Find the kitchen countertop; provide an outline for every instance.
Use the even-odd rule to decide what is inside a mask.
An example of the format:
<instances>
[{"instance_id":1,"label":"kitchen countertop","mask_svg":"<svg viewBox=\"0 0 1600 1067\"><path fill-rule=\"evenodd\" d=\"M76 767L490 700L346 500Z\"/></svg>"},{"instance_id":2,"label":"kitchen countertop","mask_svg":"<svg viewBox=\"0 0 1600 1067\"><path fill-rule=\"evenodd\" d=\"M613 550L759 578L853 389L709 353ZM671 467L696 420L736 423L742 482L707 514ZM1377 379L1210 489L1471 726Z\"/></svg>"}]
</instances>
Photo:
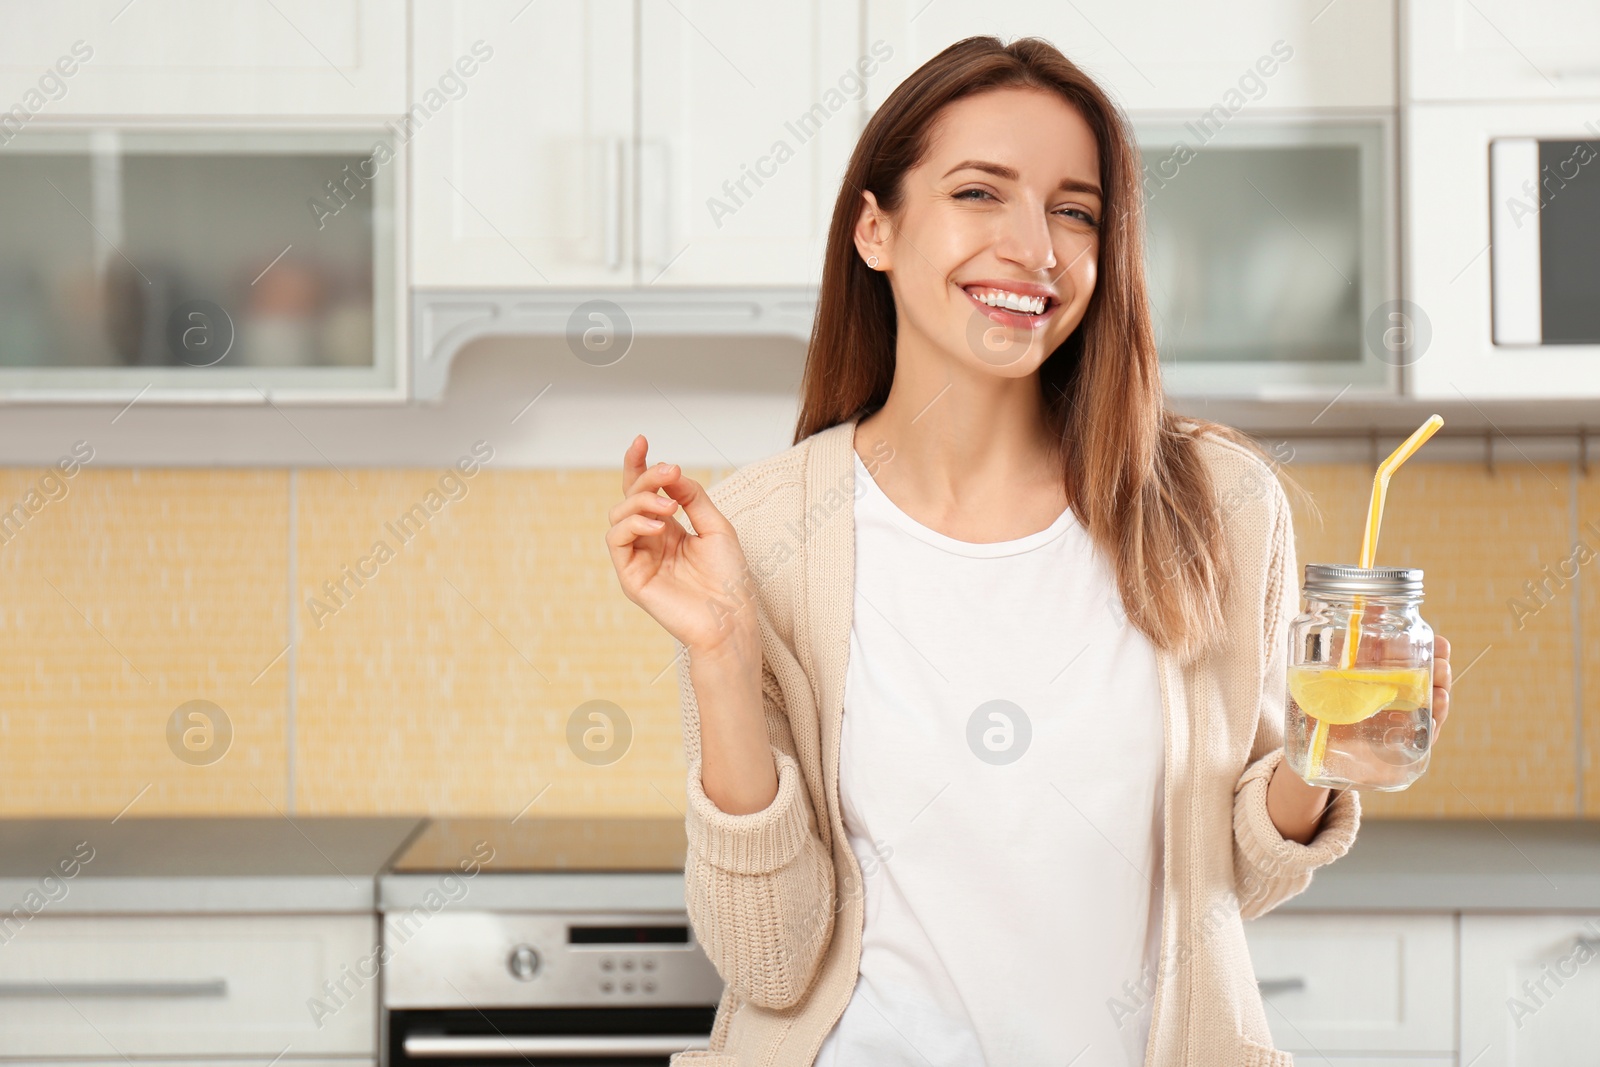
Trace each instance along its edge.
<instances>
[{"instance_id":1,"label":"kitchen countertop","mask_svg":"<svg viewBox=\"0 0 1600 1067\"><path fill-rule=\"evenodd\" d=\"M620 818L541 817L510 821L503 819L443 819L431 821L380 878L379 905L384 912L426 910L681 910L684 905L684 864L688 845L682 817Z\"/></svg>"},{"instance_id":2,"label":"kitchen countertop","mask_svg":"<svg viewBox=\"0 0 1600 1067\"><path fill-rule=\"evenodd\" d=\"M23 905L28 893L47 900L42 914L282 912L366 913L407 909L447 897L446 907L466 908L621 907L680 908L683 900L681 819L621 820L532 820L512 826L505 820L425 820L419 817L174 818L0 819L0 915ZM1600 820L1506 819L1368 819L1347 855L1317 871L1308 890L1280 905L1275 913L1346 911L1600 911ZM69 878L59 866L87 853L80 843L94 850ZM461 864L486 858L485 841L494 853L469 876ZM635 872L624 886L606 873L621 869Z\"/></svg>"},{"instance_id":3,"label":"kitchen countertop","mask_svg":"<svg viewBox=\"0 0 1600 1067\"><path fill-rule=\"evenodd\" d=\"M1418 911L1600 911L1600 820L1499 818L1495 819L1376 819L1364 821L1348 854L1315 872L1309 889L1279 906L1277 912L1353 910Z\"/></svg>"},{"instance_id":4,"label":"kitchen countertop","mask_svg":"<svg viewBox=\"0 0 1600 1067\"><path fill-rule=\"evenodd\" d=\"M376 877L422 825L422 818L304 817L132 817L117 819L0 819L0 915L19 907L42 914L281 912L372 913L376 906Z\"/></svg>"}]
</instances>

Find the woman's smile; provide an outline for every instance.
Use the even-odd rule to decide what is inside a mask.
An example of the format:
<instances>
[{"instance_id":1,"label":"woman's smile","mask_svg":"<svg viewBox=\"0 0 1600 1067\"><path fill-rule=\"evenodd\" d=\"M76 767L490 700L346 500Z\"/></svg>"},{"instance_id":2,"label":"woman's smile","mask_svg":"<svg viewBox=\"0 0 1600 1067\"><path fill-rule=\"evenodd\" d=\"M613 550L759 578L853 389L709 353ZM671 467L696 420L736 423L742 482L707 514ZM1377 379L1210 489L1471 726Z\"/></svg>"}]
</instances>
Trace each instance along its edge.
<instances>
[{"instance_id":1,"label":"woman's smile","mask_svg":"<svg viewBox=\"0 0 1600 1067\"><path fill-rule=\"evenodd\" d=\"M969 302L981 313L998 324L1009 327L1035 330L1043 328L1062 305L1060 300L1046 288L1035 283L984 281L976 283L957 284Z\"/></svg>"}]
</instances>

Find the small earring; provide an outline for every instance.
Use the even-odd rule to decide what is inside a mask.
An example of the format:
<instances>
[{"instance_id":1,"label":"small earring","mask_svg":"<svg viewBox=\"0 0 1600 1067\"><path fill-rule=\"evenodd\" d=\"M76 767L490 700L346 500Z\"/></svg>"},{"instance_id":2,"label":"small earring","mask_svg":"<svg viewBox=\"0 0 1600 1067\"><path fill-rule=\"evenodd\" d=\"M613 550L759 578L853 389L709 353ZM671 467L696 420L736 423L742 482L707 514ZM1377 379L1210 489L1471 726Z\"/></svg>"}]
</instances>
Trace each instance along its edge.
<instances>
[{"instance_id":1,"label":"small earring","mask_svg":"<svg viewBox=\"0 0 1600 1067\"><path fill-rule=\"evenodd\" d=\"M878 261L878 257L874 255L868 258L866 262L870 269L877 269Z\"/></svg>"}]
</instances>

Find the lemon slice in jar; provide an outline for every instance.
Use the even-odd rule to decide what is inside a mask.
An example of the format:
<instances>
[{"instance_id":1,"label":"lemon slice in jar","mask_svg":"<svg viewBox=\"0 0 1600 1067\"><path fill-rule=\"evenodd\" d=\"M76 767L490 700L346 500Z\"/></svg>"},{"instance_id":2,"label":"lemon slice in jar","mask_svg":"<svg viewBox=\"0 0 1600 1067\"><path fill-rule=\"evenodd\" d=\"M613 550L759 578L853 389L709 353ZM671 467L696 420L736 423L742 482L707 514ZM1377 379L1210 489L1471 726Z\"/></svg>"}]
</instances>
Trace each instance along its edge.
<instances>
[{"instance_id":1,"label":"lemon slice in jar","mask_svg":"<svg viewBox=\"0 0 1600 1067\"><path fill-rule=\"evenodd\" d=\"M1413 670L1400 670L1293 667L1288 672L1289 691L1301 711L1310 717L1334 725L1350 725L1364 721L1396 700L1405 686L1408 697L1415 688L1411 675L1419 673Z\"/></svg>"}]
</instances>

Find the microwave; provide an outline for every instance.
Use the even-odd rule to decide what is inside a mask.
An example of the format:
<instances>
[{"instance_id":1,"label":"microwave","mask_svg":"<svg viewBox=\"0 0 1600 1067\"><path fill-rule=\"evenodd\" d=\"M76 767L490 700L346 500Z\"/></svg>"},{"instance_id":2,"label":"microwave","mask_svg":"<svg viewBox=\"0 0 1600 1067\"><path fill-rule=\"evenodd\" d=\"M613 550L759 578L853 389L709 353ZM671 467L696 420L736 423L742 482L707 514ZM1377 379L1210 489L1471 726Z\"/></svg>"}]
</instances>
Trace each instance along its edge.
<instances>
[{"instance_id":1,"label":"microwave","mask_svg":"<svg viewBox=\"0 0 1600 1067\"><path fill-rule=\"evenodd\" d=\"M1600 301L1594 284L1600 275L1600 139L1587 140L1568 138L1500 137L1490 142L1491 302L1492 340L1498 346L1600 345Z\"/></svg>"}]
</instances>

